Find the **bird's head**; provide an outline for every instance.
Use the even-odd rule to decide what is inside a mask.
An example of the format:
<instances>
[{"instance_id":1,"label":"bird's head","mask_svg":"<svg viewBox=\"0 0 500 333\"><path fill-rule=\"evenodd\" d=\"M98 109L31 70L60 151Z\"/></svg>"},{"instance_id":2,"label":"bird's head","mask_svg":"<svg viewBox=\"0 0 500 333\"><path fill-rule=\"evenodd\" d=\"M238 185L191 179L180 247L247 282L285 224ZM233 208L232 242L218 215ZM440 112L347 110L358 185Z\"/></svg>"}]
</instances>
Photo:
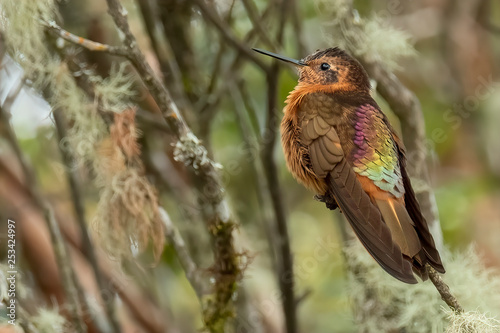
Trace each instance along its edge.
<instances>
[{"instance_id":1,"label":"bird's head","mask_svg":"<svg viewBox=\"0 0 500 333\"><path fill-rule=\"evenodd\" d=\"M282 56L271 52L255 49L254 50L258 52L295 65L298 69L299 73L299 85L303 87L316 87L323 90L322 87L326 90L337 91L344 91L369 92L370 88L369 78L366 72L359 62L344 51L336 47L319 51L319 50L301 60L297 60Z\"/></svg>"}]
</instances>

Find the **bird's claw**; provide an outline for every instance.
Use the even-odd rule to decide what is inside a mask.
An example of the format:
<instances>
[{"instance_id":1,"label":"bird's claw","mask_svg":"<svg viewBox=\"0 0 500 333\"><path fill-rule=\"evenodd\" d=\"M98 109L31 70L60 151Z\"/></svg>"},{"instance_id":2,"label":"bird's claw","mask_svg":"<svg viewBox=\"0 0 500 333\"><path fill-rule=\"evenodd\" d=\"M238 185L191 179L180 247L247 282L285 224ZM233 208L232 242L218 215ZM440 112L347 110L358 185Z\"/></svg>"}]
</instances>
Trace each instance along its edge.
<instances>
[{"instance_id":1,"label":"bird's claw","mask_svg":"<svg viewBox=\"0 0 500 333\"><path fill-rule=\"evenodd\" d=\"M327 208L331 210L336 210L334 209L338 208L337 202L335 200L332 196L324 195L316 195L315 194L314 199L321 202L324 202Z\"/></svg>"}]
</instances>

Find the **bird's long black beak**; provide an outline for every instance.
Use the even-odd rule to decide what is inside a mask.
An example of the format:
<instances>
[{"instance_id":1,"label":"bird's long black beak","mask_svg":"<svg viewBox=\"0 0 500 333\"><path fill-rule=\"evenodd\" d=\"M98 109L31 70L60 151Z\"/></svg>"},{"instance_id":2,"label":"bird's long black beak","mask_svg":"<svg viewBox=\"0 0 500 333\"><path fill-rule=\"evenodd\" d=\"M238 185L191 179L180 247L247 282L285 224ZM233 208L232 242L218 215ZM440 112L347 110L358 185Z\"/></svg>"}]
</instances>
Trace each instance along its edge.
<instances>
[{"instance_id":1,"label":"bird's long black beak","mask_svg":"<svg viewBox=\"0 0 500 333\"><path fill-rule=\"evenodd\" d=\"M255 51L262 54L278 59L282 61L288 62L298 66L307 66L307 64L301 60L298 60L290 58L271 52L256 48L251 48Z\"/></svg>"}]
</instances>

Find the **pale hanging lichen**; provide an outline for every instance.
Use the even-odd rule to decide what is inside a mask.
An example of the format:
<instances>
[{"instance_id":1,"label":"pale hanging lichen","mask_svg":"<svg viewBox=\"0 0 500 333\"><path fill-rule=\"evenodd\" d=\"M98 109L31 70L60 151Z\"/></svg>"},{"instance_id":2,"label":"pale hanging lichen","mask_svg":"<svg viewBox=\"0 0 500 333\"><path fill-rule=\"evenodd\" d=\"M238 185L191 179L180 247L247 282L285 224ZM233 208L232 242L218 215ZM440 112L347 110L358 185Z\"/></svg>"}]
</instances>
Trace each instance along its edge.
<instances>
[{"instance_id":1,"label":"pale hanging lichen","mask_svg":"<svg viewBox=\"0 0 500 333\"><path fill-rule=\"evenodd\" d=\"M352 241L345 249L346 258L350 268L349 273L350 277L349 296L361 311L356 318L361 329L376 332L382 332L388 329L403 329L409 333L431 333L454 332L490 332L478 330L452 331L457 327L466 323L471 327L483 327L484 323L496 324L480 313L491 313L493 317L500 315L500 295L495 291L500 290L500 278L498 273L483 266L477 253L471 248L466 251L453 253L446 251L442 252L443 261L447 272L442 277L465 309L472 309L478 312L466 312L462 314L454 314L452 318L444 303L430 281L422 282L415 285L404 284L385 273L368 254L358 241Z\"/></svg>"},{"instance_id":2,"label":"pale hanging lichen","mask_svg":"<svg viewBox=\"0 0 500 333\"><path fill-rule=\"evenodd\" d=\"M109 184L103 187L94 221L97 225L96 228L101 240L100 245L119 260L123 257L132 257L135 248L142 252L151 239L154 246L154 252L157 258L161 252L164 240L162 224L159 218L156 192L146 178L138 173L135 169L124 169L112 177Z\"/></svg>"},{"instance_id":3,"label":"pale hanging lichen","mask_svg":"<svg viewBox=\"0 0 500 333\"><path fill-rule=\"evenodd\" d=\"M390 24L386 17L375 14L367 18L361 19L356 11L354 11L354 26L358 29L345 29L345 20L353 16L348 12L352 9L345 0L316 0L315 2L318 15L324 18L323 23L322 31L324 39L330 46L336 46L351 51L353 55L375 61L383 61L389 70L395 70L400 68L399 64L400 58L410 57L416 55L416 51L411 41L411 35L404 31L396 28Z\"/></svg>"},{"instance_id":4,"label":"pale hanging lichen","mask_svg":"<svg viewBox=\"0 0 500 333\"><path fill-rule=\"evenodd\" d=\"M445 333L496 333L500 332L500 321L495 318L486 315L477 311L470 311L459 313L452 311L448 309L444 311L447 313L450 324L447 328Z\"/></svg>"},{"instance_id":5,"label":"pale hanging lichen","mask_svg":"<svg viewBox=\"0 0 500 333\"><path fill-rule=\"evenodd\" d=\"M55 68L53 81L51 83L51 94L50 103L53 108L64 110L65 116L74 123L68 130L68 136L66 140L69 145L65 148L70 148L74 157L79 165L96 159L96 145L108 136L108 131L102 118L99 114L97 103L90 101L83 91L77 86L72 74L65 63L59 63L59 67Z\"/></svg>"},{"instance_id":6,"label":"pale hanging lichen","mask_svg":"<svg viewBox=\"0 0 500 333\"><path fill-rule=\"evenodd\" d=\"M127 64L122 62L119 66L115 65L112 66L109 77L105 78L96 75L90 77L90 81L94 84L93 89L95 96L95 98L98 102L101 109L105 111L109 111L119 113L132 107L129 100L134 96L133 83L133 76L127 72Z\"/></svg>"},{"instance_id":7,"label":"pale hanging lichen","mask_svg":"<svg viewBox=\"0 0 500 333\"><path fill-rule=\"evenodd\" d=\"M101 239L101 244L108 252L119 258L133 256L133 249L137 248L141 252L149 242L152 242L154 252L157 258L161 252L164 242L163 229L158 210L158 200L156 191L144 175L143 167L140 157L140 148L137 142L138 134L135 125L135 113L132 108L119 114L114 114L114 122L110 127L110 137L102 141L97 150L99 158L95 160L94 169L99 170L95 183L102 189L94 223Z\"/></svg>"},{"instance_id":8,"label":"pale hanging lichen","mask_svg":"<svg viewBox=\"0 0 500 333\"><path fill-rule=\"evenodd\" d=\"M163 235L158 213L158 199L154 188L145 177L139 149L137 144L138 132L135 127L135 112L131 109L130 98L134 95L132 76L128 74L126 65L114 66L108 78L101 78L79 64L77 73L69 64L73 59L60 59L65 56L54 51L50 37L45 30L45 26L57 18L57 3L53 0L10 0L2 2L2 26L8 51L23 68L27 83L43 94L53 108L62 110L71 125L66 138L61 143L64 149L70 149L77 166L93 166L94 183L101 191L95 222L96 230L102 237L100 244L113 256L119 259L132 256L131 248L135 246L143 250L151 240L157 258L163 247ZM106 112L113 112L115 122L109 129L102 116ZM75 76L90 83L85 91L76 83Z\"/></svg>"},{"instance_id":9,"label":"pale hanging lichen","mask_svg":"<svg viewBox=\"0 0 500 333\"><path fill-rule=\"evenodd\" d=\"M412 36L408 33L393 27L387 20L375 15L365 21L362 26L364 33L360 36L363 36L363 40L358 44L356 55L367 55L369 59L372 57L373 61L382 61L387 65L390 70L395 70L400 69L400 59L413 56L417 53L411 42Z\"/></svg>"},{"instance_id":10,"label":"pale hanging lichen","mask_svg":"<svg viewBox=\"0 0 500 333\"><path fill-rule=\"evenodd\" d=\"M35 316L32 316L29 320L36 328L40 333L62 333L66 332L71 331L71 324L67 322L65 318L57 311L57 308L52 310L53 309L40 308Z\"/></svg>"},{"instance_id":11,"label":"pale hanging lichen","mask_svg":"<svg viewBox=\"0 0 500 333\"><path fill-rule=\"evenodd\" d=\"M7 50L12 57L17 62L23 67L26 77L32 81L35 86L42 87L49 83L52 77L52 70L58 66L58 61L52 55L48 49L45 41L44 30L40 25L40 21L49 21L54 19L56 11L56 3L52 0L41 0L37 1L23 0L18 1L2 1L1 7L4 14L2 18L2 29L5 34Z\"/></svg>"}]
</instances>

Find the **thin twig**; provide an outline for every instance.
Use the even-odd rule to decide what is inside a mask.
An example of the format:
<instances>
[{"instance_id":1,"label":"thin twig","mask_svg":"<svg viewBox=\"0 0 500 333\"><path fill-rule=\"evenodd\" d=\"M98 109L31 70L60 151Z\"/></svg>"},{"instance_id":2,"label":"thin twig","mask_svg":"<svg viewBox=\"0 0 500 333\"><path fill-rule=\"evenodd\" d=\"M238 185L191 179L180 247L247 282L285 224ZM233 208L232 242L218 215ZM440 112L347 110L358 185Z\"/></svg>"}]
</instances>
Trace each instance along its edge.
<instances>
[{"instance_id":1,"label":"thin twig","mask_svg":"<svg viewBox=\"0 0 500 333\"><path fill-rule=\"evenodd\" d=\"M266 178L268 190L270 194L275 217L275 224L277 232L277 241L273 242L277 247L278 258L279 258L277 267L278 275L278 281L282 295L282 303L285 316L285 321L288 333L293 333L297 330L295 309L296 303L294 295L294 286L293 261L291 253L289 236L285 212L282 199L283 198L279 181L277 168L274 159L274 150L278 125L278 118L276 110L276 103L278 79L278 71L272 71L267 77L267 91L268 95L267 108L267 119L265 132L262 136L265 140L261 156Z\"/></svg>"},{"instance_id":2,"label":"thin twig","mask_svg":"<svg viewBox=\"0 0 500 333\"><path fill-rule=\"evenodd\" d=\"M60 269L61 279L66 295L71 301L70 303L72 308L71 312L72 316L71 321L71 325L76 325L75 329L79 332L86 332L86 326L83 320L83 316L84 312L81 301L79 299L83 293L80 287L77 287L76 278L74 271L72 267L66 246L52 209L48 204L44 208L44 216L46 220L52 241L56 258Z\"/></svg>"},{"instance_id":3,"label":"thin twig","mask_svg":"<svg viewBox=\"0 0 500 333\"><path fill-rule=\"evenodd\" d=\"M217 81L219 77L218 73L219 74L223 59L226 52L226 48L227 44L222 42L219 43L219 47L210 76L210 80L205 92L204 91L203 96L211 96L216 86ZM232 14L234 7L235 0L233 0L230 8L225 18L226 24L230 25L232 21Z\"/></svg>"},{"instance_id":4,"label":"thin twig","mask_svg":"<svg viewBox=\"0 0 500 333\"><path fill-rule=\"evenodd\" d=\"M10 123L10 114L5 110L10 110L14 102L17 98L24 85L22 81L19 81L16 86L9 94L5 100L3 106L0 103L0 119L3 123L5 127L5 136L19 161L21 165L22 171L25 178L26 184L33 190L37 190L33 186L35 183L34 175L29 167L29 164L24 155L22 151L18 142L17 137Z\"/></svg>"},{"instance_id":5,"label":"thin twig","mask_svg":"<svg viewBox=\"0 0 500 333\"><path fill-rule=\"evenodd\" d=\"M218 38L220 39L219 48L218 52L215 58L214 64L210 76L210 81L207 87L206 92L202 95L211 95L216 85L217 81L223 61L226 50L227 44L223 42L223 38ZM224 18L224 22L229 26L231 26L233 19L233 13L235 1L236 0L232 0L231 5Z\"/></svg>"},{"instance_id":6,"label":"thin twig","mask_svg":"<svg viewBox=\"0 0 500 333\"><path fill-rule=\"evenodd\" d=\"M202 277L198 268L194 261L191 257L184 241L179 232L172 222L167 212L161 206L159 209L160 218L165 228L166 235L175 251L187 278L198 296L199 300L205 295L209 289L205 282L206 278Z\"/></svg>"},{"instance_id":7,"label":"thin twig","mask_svg":"<svg viewBox=\"0 0 500 333\"><path fill-rule=\"evenodd\" d=\"M201 96L199 104L201 106L196 107L197 113L202 115L208 112L208 115L203 118L208 118L213 117L213 113L216 108L218 104L227 93L228 86L229 85L225 84L211 95ZM216 80L224 82L228 82L230 77L234 75L242 64L242 56L240 52L238 53L231 63L223 70L223 74L215 77ZM245 36L242 41L246 44L249 44L256 35L256 28L252 28ZM265 21L269 17L272 12L272 7L270 4L266 9L261 16L260 21Z\"/></svg>"},{"instance_id":8,"label":"thin twig","mask_svg":"<svg viewBox=\"0 0 500 333\"><path fill-rule=\"evenodd\" d=\"M288 17L289 11L290 10L288 1L282 0L277 0L277 4L279 4L278 9L278 15L279 19L278 24L278 29L277 33L276 40L279 46L280 48L281 46L282 48L285 29L286 22Z\"/></svg>"},{"instance_id":9,"label":"thin twig","mask_svg":"<svg viewBox=\"0 0 500 333\"><path fill-rule=\"evenodd\" d=\"M157 27L159 24L160 20L158 12L157 3L152 1L136 0L142 14L144 24L150 39L152 48L158 60L162 73L164 83L172 88L174 96L176 96L180 99L182 103L181 105L186 104L188 99L182 83L182 73L176 60L171 46L165 35L158 31Z\"/></svg>"},{"instance_id":10,"label":"thin twig","mask_svg":"<svg viewBox=\"0 0 500 333\"><path fill-rule=\"evenodd\" d=\"M426 266L428 272L429 278L434 285L441 296L442 300L453 310L460 313L464 311L464 310L461 306L456 298L451 292L449 286L445 283L437 271L428 264Z\"/></svg>"},{"instance_id":11,"label":"thin twig","mask_svg":"<svg viewBox=\"0 0 500 333\"><path fill-rule=\"evenodd\" d=\"M222 37L219 37L219 48L215 58L214 65L212 66L211 73L209 76L210 80L205 91L201 96L208 102L211 98L214 90L216 87L221 75L220 74L224 59L227 52L227 46ZM199 135L206 144L207 148L209 148L210 138L210 129L218 108L212 107L213 112L198 112L201 114L202 118L199 123ZM224 20L229 27L232 22L232 16L235 0L233 0ZM204 106L208 106L208 103L205 103Z\"/></svg>"},{"instance_id":12,"label":"thin twig","mask_svg":"<svg viewBox=\"0 0 500 333\"><path fill-rule=\"evenodd\" d=\"M74 325L77 332L85 332L85 324L82 317L84 310L89 308L84 305L84 301L81 297L83 293L77 281L63 240L57 223L54 216L51 208L41 194L33 171L29 166L20 147L15 133L10 124L9 118L5 110L0 105L0 121L5 125L6 137L21 165L24 175L26 183L26 187L29 188L37 205L44 213L48 229L49 229L54 247L54 251L60 268L61 279L66 296L69 301L68 304L71 321Z\"/></svg>"},{"instance_id":13,"label":"thin twig","mask_svg":"<svg viewBox=\"0 0 500 333\"><path fill-rule=\"evenodd\" d=\"M118 29L123 33L124 39L124 46L127 50L125 57L130 60L136 70L157 103L161 111L164 118L167 122L174 134L179 137L186 135L189 131L186 124L181 115L169 92L156 75L146 60L144 55L138 47L135 36L131 32L127 17L127 12L118 0L107 0L108 8L108 12L113 19Z\"/></svg>"},{"instance_id":14,"label":"thin twig","mask_svg":"<svg viewBox=\"0 0 500 333\"><path fill-rule=\"evenodd\" d=\"M238 86L241 98L249 116L251 125L256 136L259 141L261 141L261 135L260 131L261 131L259 122L258 118L258 114L254 105L252 102L251 96L249 93L247 85L244 80L240 80L237 84Z\"/></svg>"},{"instance_id":15,"label":"thin twig","mask_svg":"<svg viewBox=\"0 0 500 333\"><path fill-rule=\"evenodd\" d=\"M266 72L267 84L267 113L266 123L262 137L264 139L261 157L274 212L277 235L277 240L278 266L278 281L282 295L282 304L285 318L286 332L293 333L297 332L296 302L294 290L294 275L293 260L291 252L289 235L280 184L279 182L277 166L274 160L274 152L278 129L279 121L279 117L276 106L277 105L278 83L280 66L277 61L273 61L269 71ZM283 40L285 25L288 11L287 1L281 1L279 10L280 16L276 39L280 46Z\"/></svg>"},{"instance_id":16,"label":"thin twig","mask_svg":"<svg viewBox=\"0 0 500 333\"><path fill-rule=\"evenodd\" d=\"M262 25L262 21L260 19L255 3L251 0L241 0L244 6L249 18L259 37L264 44L272 50L270 51L275 51L276 46L277 48L277 43L273 42L266 32L266 28Z\"/></svg>"},{"instance_id":17,"label":"thin twig","mask_svg":"<svg viewBox=\"0 0 500 333\"><path fill-rule=\"evenodd\" d=\"M251 171L253 180L255 184L257 201L259 209L259 218L267 239L271 260L273 267L276 267L276 248L274 245L274 231L267 213L265 209L266 205L266 184L260 175L263 173L262 167L258 160L259 156L257 151L257 147L253 146L252 139L257 141L254 135L252 135L252 130L245 118L245 114L244 110L246 107L243 102L243 98L240 90L235 87L239 84L228 84L232 87L228 88L233 101L237 123L246 149L249 155L248 157L251 161L250 169Z\"/></svg>"},{"instance_id":18,"label":"thin twig","mask_svg":"<svg viewBox=\"0 0 500 333\"><path fill-rule=\"evenodd\" d=\"M227 42L240 52L242 56L254 63L263 70L267 71L269 67L248 47L237 38L230 32L231 30L218 16L211 8L207 6L203 0L192 0L198 7L202 13L205 18L215 26Z\"/></svg>"},{"instance_id":19,"label":"thin twig","mask_svg":"<svg viewBox=\"0 0 500 333\"><path fill-rule=\"evenodd\" d=\"M292 22L294 30L294 37L296 40L297 48L297 52L299 55L303 55L307 52L306 51L304 40L302 33L302 20L299 13L298 5L296 0L292 0L288 1L292 14Z\"/></svg>"},{"instance_id":20,"label":"thin twig","mask_svg":"<svg viewBox=\"0 0 500 333\"><path fill-rule=\"evenodd\" d=\"M97 284L100 290L105 290L102 277L101 270L97 262L95 251L87 229L85 210L81 193L80 185L76 176L75 171L72 167L73 158L70 151L60 143L59 146L63 161L65 165L67 179L70 186L70 190L76 215L76 220L79 227L82 241L82 251L92 267ZM116 317L114 302L114 298L107 300L103 300L109 322L114 332L117 333L121 331L120 326ZM66 122L63 112L59 109L55 109L53 113L55 123L58 136L60 141L67 137Z\"/></svg>"},{"instance_id":21,"label":"thin twig","mask_svg":"<svg viewBox=\"0 0 500 333\"><path fill-rule=\"evenodd\" d=\"M49 22L43 22L43 24L49 31L62 38L70 42L92 51L108 53L109 54L119 56L123 56L127 57L127 49L122 46L113 46L93 41L73 34L65 30L58 25L53 21Z\"/></svg>"}]
</instances>

